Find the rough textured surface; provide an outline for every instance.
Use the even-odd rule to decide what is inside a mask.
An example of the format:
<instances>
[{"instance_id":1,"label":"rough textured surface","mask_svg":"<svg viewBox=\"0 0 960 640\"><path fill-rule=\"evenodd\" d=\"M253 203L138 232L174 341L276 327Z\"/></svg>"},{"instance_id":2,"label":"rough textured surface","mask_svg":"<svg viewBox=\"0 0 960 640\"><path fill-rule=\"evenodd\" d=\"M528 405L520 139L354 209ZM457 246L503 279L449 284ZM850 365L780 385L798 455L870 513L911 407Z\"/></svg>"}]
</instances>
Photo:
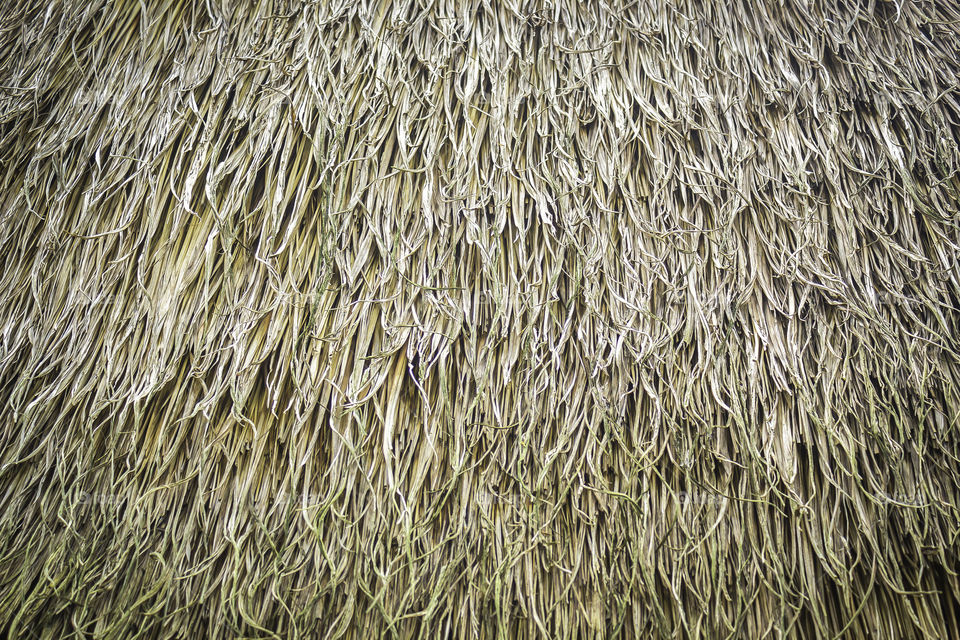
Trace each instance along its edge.
<instances>
[{"instance_id":1,"label":"rough textured surface","mask_svg":"<svg viewBox=\"0 0 960 640\"><path fill-rule=\"evenodd\" d=\"M0 12L0 622L11 637L38 638L704 638L958 638L960 227L960 14L952 0L884 2L477 2L464 1L260 3L9 0Z\"/></svg>"}]
</instances>

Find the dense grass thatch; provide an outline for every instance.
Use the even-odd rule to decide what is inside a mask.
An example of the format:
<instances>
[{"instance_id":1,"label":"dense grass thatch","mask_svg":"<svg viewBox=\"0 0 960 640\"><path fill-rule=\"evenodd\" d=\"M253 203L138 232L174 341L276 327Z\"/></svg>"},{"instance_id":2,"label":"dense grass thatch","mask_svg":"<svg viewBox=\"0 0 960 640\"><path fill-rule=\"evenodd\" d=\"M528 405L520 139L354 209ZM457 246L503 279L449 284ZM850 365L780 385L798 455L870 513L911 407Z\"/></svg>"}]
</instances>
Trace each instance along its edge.
<instances>
[{"instance_id":1,"label":"dense grass thatch","mask_svg":"<svg viewBox=\"0 0 960 640\"><path fill-rule=\"evenodd\" d=\"M863 638L960 638L960 264L960 13L953 1L529 1L298 2L6 0L0 21L0 630L22 638Z\"/></svg>"}]
</instances>

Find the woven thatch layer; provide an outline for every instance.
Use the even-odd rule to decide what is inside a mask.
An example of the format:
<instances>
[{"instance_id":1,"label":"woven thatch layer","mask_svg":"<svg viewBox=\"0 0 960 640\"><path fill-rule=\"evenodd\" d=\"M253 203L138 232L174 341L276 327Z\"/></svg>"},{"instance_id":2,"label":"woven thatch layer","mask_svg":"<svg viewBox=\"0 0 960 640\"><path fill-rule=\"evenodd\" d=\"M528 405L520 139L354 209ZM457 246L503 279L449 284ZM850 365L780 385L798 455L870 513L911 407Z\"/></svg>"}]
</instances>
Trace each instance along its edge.
<instances>
[{"instance_id":1,"label":"woven thatch layer","mask_svg":"<svg viewBox=\"0 0 960 640\"><path fill-rule=\"evenodd\" d=\"M0 18L0 623L13 637L184 638L281 637L781 637L958 638L960 515L960 267L960 90L960 14L951 2L574 2L362 1L293 4L115 0L5 1Z\"/></svg>"}]
</instances>

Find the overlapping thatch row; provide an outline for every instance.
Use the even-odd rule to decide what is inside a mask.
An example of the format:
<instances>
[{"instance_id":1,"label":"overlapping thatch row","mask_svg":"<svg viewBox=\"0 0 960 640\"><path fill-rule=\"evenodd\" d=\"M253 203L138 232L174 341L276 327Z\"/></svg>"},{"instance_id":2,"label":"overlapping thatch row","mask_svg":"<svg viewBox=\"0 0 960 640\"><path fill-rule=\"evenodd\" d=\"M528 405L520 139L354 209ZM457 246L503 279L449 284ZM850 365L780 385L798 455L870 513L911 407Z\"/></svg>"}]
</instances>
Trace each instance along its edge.
<instances>
[{"instance_id":1,"label":"overlapping thatch row","mask_svg":"<svg viewBox=\"0 0 960 640\"><path fill-rule=\"evenodd\" d=\"M57 638L515 638L830 638L958 638L960 515L960 268L960 90L960 13L952 1L614 2L227 2L5 1L0 16L0 626L12 637Z\"/></svg>"}]
</instances>

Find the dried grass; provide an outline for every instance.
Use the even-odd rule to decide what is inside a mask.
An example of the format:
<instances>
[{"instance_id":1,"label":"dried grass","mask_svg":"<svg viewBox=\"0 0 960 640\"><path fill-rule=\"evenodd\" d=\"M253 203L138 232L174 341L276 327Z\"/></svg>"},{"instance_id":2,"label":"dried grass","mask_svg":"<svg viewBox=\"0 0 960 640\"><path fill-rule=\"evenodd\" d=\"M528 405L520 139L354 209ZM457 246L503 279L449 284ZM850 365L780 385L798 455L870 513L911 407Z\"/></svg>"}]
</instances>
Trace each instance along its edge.
<instances>
[{"instance_id":1,"label":"dried grass","mask_svg":"<svg viewBox=\"0 0 960 640\"><path fill-rule=\"evenodd\" d=\"M953 2L625 2L331 2L27 1L0 9L0 515L0 625L10 637L41 638L646 638L958 638L960 223L960 13Z\"/></svg>"}]
</instances>

